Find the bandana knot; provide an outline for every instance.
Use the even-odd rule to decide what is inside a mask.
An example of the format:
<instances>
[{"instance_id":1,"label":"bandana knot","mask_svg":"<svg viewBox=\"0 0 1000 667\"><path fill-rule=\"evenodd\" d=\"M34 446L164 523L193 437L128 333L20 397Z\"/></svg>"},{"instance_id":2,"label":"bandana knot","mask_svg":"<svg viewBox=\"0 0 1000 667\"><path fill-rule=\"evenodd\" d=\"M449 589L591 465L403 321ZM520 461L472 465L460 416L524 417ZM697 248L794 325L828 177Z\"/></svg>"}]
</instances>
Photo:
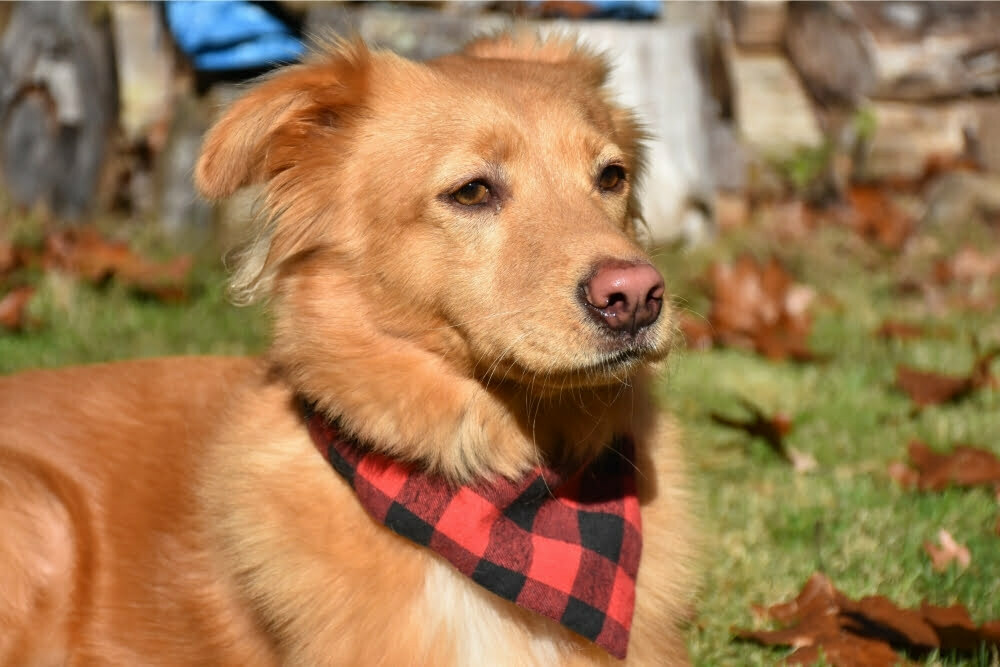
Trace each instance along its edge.
<instances>
[{"instance_id":1,"label":"bandana knot","mask_svg":"<svg viewBox=\"0 0 1000 667\"><path fill-rule=\"evenodd\" d=\"M362 507L377 521L396 533L439 554L464 575L491 592L522 607L553 619L605 649L619 660L625 658L635 602L635 583L641 552L641 521L635 481L634 445L630 437L617 437L599 458L571 476L564 477L550 468L538 466L516 482L505 479L457 486L408 464L365 449L339 432L335 424L306 407L307 426L316 448L352 487Z\"/></svg>"}]
</instances>

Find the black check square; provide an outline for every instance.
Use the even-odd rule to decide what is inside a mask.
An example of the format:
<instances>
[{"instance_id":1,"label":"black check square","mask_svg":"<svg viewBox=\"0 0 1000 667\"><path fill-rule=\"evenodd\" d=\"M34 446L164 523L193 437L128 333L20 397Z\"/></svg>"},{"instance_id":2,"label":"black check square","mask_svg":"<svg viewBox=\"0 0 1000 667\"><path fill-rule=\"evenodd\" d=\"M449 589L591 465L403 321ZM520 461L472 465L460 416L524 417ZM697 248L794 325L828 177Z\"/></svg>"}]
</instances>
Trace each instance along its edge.
<instances>
[{"instance_id":1,"label":"black check square","mask_svg":"<svg viewBox=\"0 0 1000 667\"><path fill-rule=\"evenodd\" d=\"M397 502L393 502L390 506L383 523L393 531L423 546L428 546L435 531L434 526L426 522Z\"/></svg>"},{"instance_id":2,"label":"black check square","mask_svg":"<svg viewBox=\"0 0 1000 667\"><path fill-rule=\"evenodd\" d=\"M601 633L605 620L605 614L599 610L570 595L568 603L560 621L565 626L587 638L594 639Z\"/></svg>"},{"instance_id":3,"label":"black check square","mask_svg":"<svg viewBox=\"0 0 1000 667\"><path fill-rule=\"evenodd\" d=\"M513 601L517 599L527 579L525 575L511 570L484 559L479 562L471 577L474 581L506 599Z\"/></svg>"},{"instance_id":4,"label":"black check square","mask_svg":"<svg viewBox=\"0 0 1000 667\"><path fill-rule=\"evenodd\" d=\"M539 476L525 491L520 494L516 500L504 509L504 516L509 519L524 531L531 532L542 501L549 492L548 488L544 480Z\"/></svg>"},{"instance_id":5,"label":"black check square","mask_svg":"<svg viewBox=\"0 0 1000 667\"><path fill-rule=\"evenodd\" d=\"M578 514L581 544L584 548L595 552L613 561L618 561L625 531L625 522L624 517L600 512L591 512L580 510Z\"/></svg>"}]
</instances>

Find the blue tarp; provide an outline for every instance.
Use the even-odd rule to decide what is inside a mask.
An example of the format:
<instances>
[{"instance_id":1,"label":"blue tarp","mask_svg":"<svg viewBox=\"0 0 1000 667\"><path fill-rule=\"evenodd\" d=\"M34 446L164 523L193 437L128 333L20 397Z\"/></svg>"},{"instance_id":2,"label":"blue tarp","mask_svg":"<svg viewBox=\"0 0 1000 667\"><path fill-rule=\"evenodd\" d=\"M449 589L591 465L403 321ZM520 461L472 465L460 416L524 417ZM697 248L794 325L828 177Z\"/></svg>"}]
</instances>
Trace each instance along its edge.
<instances>
[{"instance_id":1,"label":"blue tarp","mask_svg":"<svg viewBox=\"0 0 1000 667\"><path fill-rule=\"evenodd\" d=\"M294 62L303 54L304 46L291 29L276 17L254 3L240 0L168 0L164 8L168 27L177 45L190 59L196 71L217 71L264 69L278 64Z\"/></svg>"}]
</instances>

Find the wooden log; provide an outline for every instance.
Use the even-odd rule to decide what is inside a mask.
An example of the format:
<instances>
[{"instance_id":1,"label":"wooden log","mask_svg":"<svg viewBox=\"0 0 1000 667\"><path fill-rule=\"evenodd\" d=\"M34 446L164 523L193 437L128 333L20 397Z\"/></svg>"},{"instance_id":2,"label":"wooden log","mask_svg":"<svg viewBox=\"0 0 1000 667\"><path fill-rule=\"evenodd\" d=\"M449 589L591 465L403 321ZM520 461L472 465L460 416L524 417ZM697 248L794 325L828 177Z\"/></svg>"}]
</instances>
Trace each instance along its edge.
<instances>
[{"instance_id":1,"label":"wooden log","mask_svg":"<svg viewBox=\"0 0 1000 667\"><path fill-rule=\"evenodd\" d=\"M0 42L0 109L0 177L13 203L26 207L42 206L61 219L79 219L89 211L96 200L102 172L116 120L117 99L107 18L101 6L74 2L20 2L12 8Z\"/></svg>"},{"instance_id":2,"label":"wooden log","mask_svg":"<svg viewBox=\"0 0 1000 667\"><path fill-rule=\"evenodd\" d=\"M765 48L771 50L781 47L784 41L788 9L788 3L783 0L743 0L736 2L729 2L724 4L732 29L733 38L738 46L745 48Z\"/></svg>"},{"instance_id":3,"label":"wooden log","mask_svg":"<svg viewBox=\"0 0 1000 667\"><path fill-rule=\"evenodd\" d=\"M922 104L903 102L874 102L869 108L874 117L874 131L863 150L857 174L862 179L912 181L920 178L930 164L937 163L955 163L965 159L975 159L989 169L1000 171L1000 138L996 129L1000 114L1000 99L971 99L934 104Z\"/></svg>"},{"instance_id":4,"label":"wooden log","mask_svg":"<svg viewBox=\"0 0 1000 667\"><path fill-rule=\"evenodd\" d=\"M786 47L791 59L813 95L826 102L855 104L864 99L923 101L997 92L1000 86L1000 2L796 2L789 5Z\"/></svg>"},{"instance_id":5,"label":"wooden log","mask_svg":"<svg viewBox=\"0 0 1000 667\"><path fill-rule=\"evenodd\" d=\"M728 69L733 87L734 116L739 135L748 148L762 158L779 161L791 158L799 149L816 149L823 145L824 137L811 102L795 71L782 54L775 52L749 52L730 44L725 50Z\"/></svg>"}]
</instances>

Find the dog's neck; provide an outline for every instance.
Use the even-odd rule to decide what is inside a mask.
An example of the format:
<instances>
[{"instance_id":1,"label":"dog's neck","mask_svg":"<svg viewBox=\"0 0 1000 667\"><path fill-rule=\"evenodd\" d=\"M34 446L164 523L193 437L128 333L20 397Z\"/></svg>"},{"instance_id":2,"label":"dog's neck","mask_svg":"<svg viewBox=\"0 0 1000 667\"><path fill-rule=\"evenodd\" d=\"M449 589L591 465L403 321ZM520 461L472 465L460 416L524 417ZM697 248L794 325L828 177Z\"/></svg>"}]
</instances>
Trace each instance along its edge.
<instances>
[{"instance_id":1,"label":"dog's neck","mask_svg":"<svg viewBox=\"0 0 1000 667\"><path fill-rule=\"evenodd\" d=\"M296 394L314 403L329 418L339 421L348 433L396 459L414 462L461 483L497 475L513 478L538 464L573 470L590 462L617 436L644 431L652 414L648 378L645 372L617 386L576 388L557 394L532 395L525 387L506 382L489 387L467 378L460 379L467 391L452 405L446 401L454 396L443 390L439 398L433 388L409 383L402 377L390 387L352 385L342 388L317 382L315 369L309 373L291 373ZM363 413L354 412L358 389L366 394ZM439 383L449 388L454 379ZM481 409L472 419L470 409Z\"/></svg>"}]
</instances>

